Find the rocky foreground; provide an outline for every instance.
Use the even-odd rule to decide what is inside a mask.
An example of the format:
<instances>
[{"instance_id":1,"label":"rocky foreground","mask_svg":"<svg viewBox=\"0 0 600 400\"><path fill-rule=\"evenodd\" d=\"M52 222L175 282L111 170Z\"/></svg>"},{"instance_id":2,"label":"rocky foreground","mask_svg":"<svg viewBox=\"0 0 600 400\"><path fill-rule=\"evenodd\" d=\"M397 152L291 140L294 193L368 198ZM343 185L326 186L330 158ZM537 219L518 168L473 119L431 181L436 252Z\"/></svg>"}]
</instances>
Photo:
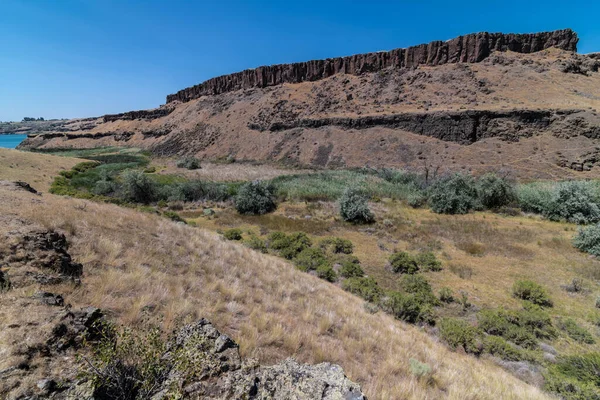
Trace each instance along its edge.
<instances>
[{"instance_id":1,"label":"rocky foreground","mask_svg":"<svg viewBox=\"0 0 600 400\"><path fill-rule=\"evenodd\" d=\"M87 355L102 335L101 328L108 319L99 308L91 307L73 309L58 291L62 285L79 285L83 270L82 265L73 261L68 251L68 242L64 235L9 215L2 215L0 219L2 238L0 242L0 322L0 397L8 399L120 399L114 392L108 393L101 387L95 387L90 379L81 379L81 372L87 368L77 355ZM173 335L165 353L161 357L168 363L169 355L183 347L191 358L203 360L200 370L193 373L196 379L191 382L174 370L152 392L154 400L171 398L174 387L188 399L335 399L354 400L364 399L359 386L347 379L341 367L327 363L312 365L298 363L292 359L270 366L261 366L254 360L244 360L240 357L238 345L229 337L222 334L207 320L202 319L196 323L184 326ZM3 190L36 192L28 184L0 181Z\"/></svg>"}]
</instances>

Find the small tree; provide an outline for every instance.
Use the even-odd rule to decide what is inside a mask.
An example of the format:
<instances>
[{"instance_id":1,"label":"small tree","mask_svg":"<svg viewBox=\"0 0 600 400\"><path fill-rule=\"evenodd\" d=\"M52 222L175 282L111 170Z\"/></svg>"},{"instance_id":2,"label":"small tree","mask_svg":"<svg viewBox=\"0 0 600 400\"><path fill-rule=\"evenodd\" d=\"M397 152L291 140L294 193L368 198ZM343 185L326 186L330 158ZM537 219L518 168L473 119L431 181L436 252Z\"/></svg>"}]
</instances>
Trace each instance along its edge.
<instances>
[{"instance_id":1,"label":"small tree","mask_svg":"<svg viewBox=\"0 0 600 400\"><path fill-rule=\"evenodd\" d=\"M241 187L235 199L235 205L237 210L240 214L253 215L262 215L274 211L276 208L274 189L272 185L257 180L252 182L247 183Z\"/></svg>"},{"instance_id":2,"label":"small tree","mask_svg":"<svg viewBox=\"0 0 600 400\"><path fill-rule=\"evenodd\" d=\"M347 188L344 192L339 202L341 217L346 221L354 223L369 223L374 221L374 216L370 209L369 209L367 196L360 190L356 188Z\"/></svg>"},{"instance_id":3,"label":"small tree","mask_svg":"<svg viewBox=\"0 0 600 400\"><path fill-rule=\"evenodd\" d=\"M467 175L456 173L456 174L444 177L438 180L431 186L430 191L429 202L432 209L435 213L454 214L466 214L476 206L477 202L477 190L473 178Z\"/></svg>"}]
</instances>

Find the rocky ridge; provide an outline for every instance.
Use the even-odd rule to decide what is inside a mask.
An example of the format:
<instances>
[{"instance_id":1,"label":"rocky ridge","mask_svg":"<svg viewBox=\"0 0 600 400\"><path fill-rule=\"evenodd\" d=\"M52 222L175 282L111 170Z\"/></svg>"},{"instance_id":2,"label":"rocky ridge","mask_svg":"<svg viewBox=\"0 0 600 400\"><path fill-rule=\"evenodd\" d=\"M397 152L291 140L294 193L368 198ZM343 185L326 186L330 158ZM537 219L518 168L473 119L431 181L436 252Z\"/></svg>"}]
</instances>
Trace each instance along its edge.
<instances>
[{"instance_id":1,"label":"rocky ridge","mask_svg":"<svg viewBox=\"0 0 600 400\"><path fill-rule=\"evenodd\" d=\"M568 51L577 51L578 35L570 29L556 31L527 34L508 34L483 32L462 36L446 41L436 41L426 44L387 51L296 63L264 66L210 79L200 84L179 91L167 96L166 103L177 101L186 102L207 95L216 95L235 90L272 86L284 83L296 83L320 80L341 73L357 75L368 72L376 72L390 67L397 68L413 68L421 65L434 66L457 63L476 63L482 61L495 51L503 52L508 51L527 54L547 49L553 47Z\"/></svg>"}]
</instances>

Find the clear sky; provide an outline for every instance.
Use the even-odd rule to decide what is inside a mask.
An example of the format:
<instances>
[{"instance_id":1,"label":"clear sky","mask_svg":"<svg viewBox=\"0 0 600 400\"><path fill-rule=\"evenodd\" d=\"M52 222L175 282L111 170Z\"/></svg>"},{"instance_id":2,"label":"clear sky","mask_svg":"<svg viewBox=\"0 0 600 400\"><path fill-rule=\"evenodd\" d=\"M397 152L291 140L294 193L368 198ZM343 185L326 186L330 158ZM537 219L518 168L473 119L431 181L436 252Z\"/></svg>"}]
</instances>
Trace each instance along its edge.
<instances>
[{"instance_id":1,"label":"clear sky","mask_svg":"<svg viewBox=\"0 0 600 400\"><path fill-rule=\"evenodd\" d=\"M268 1L156 0L0 0L0 121L20 120L24 117L66 118L93 116L155 107L163 103L167 94L216 76L268 64L292 62L404 47L481 31L502 32L530 32L568 28L576 30L580 37L579 52L600 51L600 1L555 0L535 1L522 0L486 1L372 1L334 0Z\"/></svg>"}]
</instances>

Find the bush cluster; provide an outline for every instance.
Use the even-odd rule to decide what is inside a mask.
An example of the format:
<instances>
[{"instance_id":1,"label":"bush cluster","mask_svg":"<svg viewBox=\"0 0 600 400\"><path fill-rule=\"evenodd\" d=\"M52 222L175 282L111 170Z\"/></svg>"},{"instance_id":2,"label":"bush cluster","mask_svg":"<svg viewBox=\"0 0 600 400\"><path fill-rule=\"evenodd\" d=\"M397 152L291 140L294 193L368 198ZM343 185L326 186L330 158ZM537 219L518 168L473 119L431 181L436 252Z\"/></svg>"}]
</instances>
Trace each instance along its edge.
<instances>
[{"instance_id":1,"label":"bush cluster","mask_svg":"<svg viewBox=\"0 0 600 400\"><path fill-rule=\"evenodd\" d=\"M552 306L552 302L547 293L545 289L540 285L532 281L528 280L518 280L513 286L513 295L518 298L522 299L541 306Z\"/></svg>"},{"instance_id":2,"label":"bush cluster","mask_svg":"<svg viewBox=\"0 0 600 400\"><path fill-rule=\"evenodd\" d=\"M240 188L235 199L235 207L240 214L253 215L262 215L274 211L277 205L276 204L273 186L265 182L259 181L253 181L245 184Z\"/></svg>"},{"instance_id":3,"label":"bush cluster","mask_svg":"<svg viewBox=\"0 0 600 400\"><path fill-rule=\"evenodd\" d=\"M573 240L573 245L580 250L586 252L600 258L600 223L591 226L579 229L576 235Z\"/></svg>"},{"instance_id":4,"label":"bush cluster","mask_svg":"<svg viewBox=\"0 0 600 400\"><path fill-rule=\"evenodd\" d=\"M456 173L442 178L434 182L429 191L429 203L432 210L437 213L452 214L466 214L477 206L477 191L473 177L460 173Z\"/></svg>"},{"instance_id":5,"label":"bush cluster","mask_svg":"<svg viewBox=\"0 0 600 400\"><path fill-rule=\"evenodd\" d=\"M342 286L343 289L360 297L367 301L375 303L379 303L380 300L384 293L383 289L380 288L375 280L371 277L352 277L354 278L349 278L343 281Z\"/></svg>"},{"instance_id":6,"label":"bush cluster","mask_svg":"<svg viewBox=\"0 0 600 400\"><path fill-rule=\"evenodd\" d=\"M359 224L362 223L370 223L374 221L374 216L368 205L368 199L364 192L356 188L347 188L341 196L339 203L341 217L346 221Z\"/></svg>"},{"instance_id":7,"label":"bush cluster","mask_svg":"<svg viewBox=\"0 0 600 400\"><path fill-rule=\"evenodd\" d=\"M588 344L594 344L595 340L591 333L587 330L579 325L571 318L568 318L559 322L558 326L567 333L569 337L578 342Z\"/></svg>"},{"instance_id":8,"label":"bush cluster","mask_svg":"<svg viewBox=\"0 0 600 400\"><path fill-rule=\"evenodd\" d=\"M392 272L404 274L414 274L420 271L441 271L441 262L438 260L433 252L425 252L419 253L416 257L406 252L395 252L389 257L388 266Z\"/></svg>"},{"instance_id":9,"label":"bush cluster","mask_svg":"<svg viewBox=\"0 0 600 400\"><path fill-rule=\"evenodd\" d=\"M557 394L562 398L569 400L596 400L600 399L600 353L594 352L591 353L560 357L555 364L549 365L547 373L544 374L545 382L544 388L549 391Z\"/></svg>"},{"instance_id":10,"label":"bush cluster","mask_svg":"<svg viewBox=\"0 0 600 400\"><path fill-rule=\"evenodd\" d=\"M598 188L595 183L587 181L568 181L556 183L535 183L520 186L517 192L519 205L523 211L540 214L549 219L555 221L565 221L580 224L588 224L600 221L600 199L598 195Z\"/></svg>"},{"instance_id":11,"label":"bush cluster","mask_svg":"<svg viewBox=\"0 0 600 400\"><path fill-rule=\"evenodd\" d=\"M480 354L483 349L478 328L471 325L465 321L453 318L443 318L439 324L439 330L440 336L451 348L455 349L460 347L464 349L465 352L473 354Z\"/></svg>"},{"instance_id":12,"label":"bush cluster","mask_svg":"<svg viewBox=\"0 0 600 400\"><path fill-rule=\"evenodd\" d=\"M242 232L240 229L234 228L232 229L226 230L223 235L227 240L237 241L242 240Z\"/></svg>"},{"instance_id":13,"label":"bush cluster","mask_svg":"<svg viewBox=\"0 0 600 400\"><path fill-rule=\"evenodd\" d=\"M527 304L522 310L509 310L497 309L483 310L479 312L477 317L479 326L485 333L496 336L500 336L524 348L535 349L538 344L538 339L552 339L557 336L557 332L553 325L550 316L538 306L531 304Z\"/></svg>"},{"instance_id":14,"label":"bush cluster","mask_svg":"<svg viewBox=\"0 0 600 400\"><path fill-rule=\"evenodd\" d=\"M465 214L474 209L499 209L508 205L516 200L514 185L505 178L501 178L494 174L486 174L476 181L472 176L460 173L445 176L433 182L428 191L429 197L429 204L432 210L437 213L452 214Z\"/></svg>"},{"instance_id":15,"label":"bush cluster","mask_svg":"<svg viewBox=\"0 0 600 400\"><path fill-rule=\"evenodd\" d=\"M322 240L319 245L323 250L336 254L352 254L353 250L353 243L349 240L341 238L335 237L329 237Z\"/></svg>"},{"instance_id":16,"label":"bush cluster","mask_svg":"<svg viewBox=\"0 0 600 400\"><path fill-rule=\"evenodd\" d=\"M389 260L389 264L391 271L395 273L408 274L414 274L418 272L419 268L416 261L411 255L406 252L395 252L390 256Z\"/></svg>"}]
</instances>

